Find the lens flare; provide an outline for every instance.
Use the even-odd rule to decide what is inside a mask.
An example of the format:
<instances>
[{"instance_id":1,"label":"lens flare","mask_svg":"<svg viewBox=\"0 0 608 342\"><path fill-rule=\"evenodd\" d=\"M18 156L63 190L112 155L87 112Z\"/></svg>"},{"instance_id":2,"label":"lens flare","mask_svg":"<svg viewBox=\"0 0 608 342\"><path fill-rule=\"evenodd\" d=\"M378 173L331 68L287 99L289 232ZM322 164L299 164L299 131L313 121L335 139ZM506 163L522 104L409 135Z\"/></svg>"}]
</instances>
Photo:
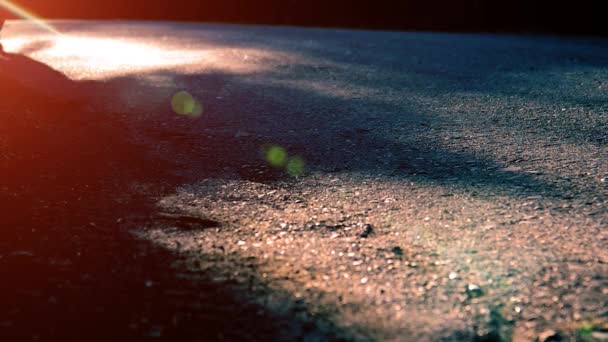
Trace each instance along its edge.
<instances>
[{"instance_id":1,"label":"lens flare","mask_svg":"<svg viewBox=\"0 0 608 342\"><path fill-rule=\"evenodd\" d=\"M294 177L298 177L304 175L305 169L305 162L303 158L299 157L296 156L289 159L286 166L286 171L287 169L288 174Z\"/></svg>"},{"instance_id":2,"label":"lens flare","mask_svg":"<svg viewBox=\"0 0 608 342\"><path fill-rule=\"evenodd\" d=\"M290 176L297 177L303 176L305 173L305 169L306 165L305 161L302 157L298 156L289 156L288 152L285 148L278 145L267 145L262 147L264 151L266 161L272 166L278 168L284 168L285 170Z\"/></svg>"},{"instance_id":3,"label":"lens flare","mask_svg":"<svg viewBox=\"0 0 608 342\"><path fill-rule=\"evenodd\" d=\"M47 23L41 18L35 14L20 6L10 1L6 0L0 0L0 7L4 8L19 17L30 21L34 23L39 27L54 34L61 35L61 33Z\"/></svg>"},{"instance_id":4,"label":"lens flare","mask_svg":"<svg viewBox=\"0 0 608 342\"><path fill-rule=\"evenodd\" d=\"M278 146L274 145L269 147L266 151L266 159L272 166L277 167L282 167L286 165L288 156L285 148Z\"/></svg>"},{"instance_id":5,"label":"lens flare","mask_svg":"<svg viewBox=\"0 0 608 342\"><path fill-rule=\"evenodd\" d=\"M186 91L180 91L173 96L171 102L172 107L175 112L180 115L195 117L200 117L203 113L204 109L202 104L195 99L191 94Z\"/></svg>"}]
</instances>

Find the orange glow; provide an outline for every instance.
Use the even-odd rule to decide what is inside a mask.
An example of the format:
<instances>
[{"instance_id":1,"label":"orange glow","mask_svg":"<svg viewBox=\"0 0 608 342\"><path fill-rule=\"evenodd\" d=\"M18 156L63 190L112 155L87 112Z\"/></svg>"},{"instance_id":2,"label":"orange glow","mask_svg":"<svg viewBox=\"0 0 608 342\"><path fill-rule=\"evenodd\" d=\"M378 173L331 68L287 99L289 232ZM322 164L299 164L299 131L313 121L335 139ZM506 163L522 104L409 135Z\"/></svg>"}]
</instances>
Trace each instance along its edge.
<instances>
[{"instance_id":1,"label":"orange glow","mask_svg":"<svg viewBox=\"0 0 608 342\"><path fill-rule=\"evenodd\" d=\"M0 7L4 8L19 17L30 21L34 23L39 27L45 30L55 34L61 34L57 30L47 23L41 18L35 14L28 10L10 1L6 0L0 0Z\"/></svg>"},{"instance_id":2,"label":"orange glow","mask_svg":"<svg viewBox=\"0 0 608 342\"><path fill-rule=\"evenodd\" d=\"M242 75L251 74L273 69L275 63L307 64L313 61L300 55L266 48L245 47L210 44L205 33L194 42L183 35L171 33L172 29L167 29L167 35L160 35L147 24L134 22L130 23L126 32L124 24L108 23L96 23L91 28L84 23L50 22L63 34L57 35L49 32L28 21L9 21L2 32L2 44L6 52L24 55L49 66L73 80L105 80L120 77L135 77L140 80L153 80L153 84L173 87L172 80L175 75L217 71ZM131 35L130 30L142 32L144 34ZM173 89L171 96L179 89Z\"/></svg>"}]
</instances>

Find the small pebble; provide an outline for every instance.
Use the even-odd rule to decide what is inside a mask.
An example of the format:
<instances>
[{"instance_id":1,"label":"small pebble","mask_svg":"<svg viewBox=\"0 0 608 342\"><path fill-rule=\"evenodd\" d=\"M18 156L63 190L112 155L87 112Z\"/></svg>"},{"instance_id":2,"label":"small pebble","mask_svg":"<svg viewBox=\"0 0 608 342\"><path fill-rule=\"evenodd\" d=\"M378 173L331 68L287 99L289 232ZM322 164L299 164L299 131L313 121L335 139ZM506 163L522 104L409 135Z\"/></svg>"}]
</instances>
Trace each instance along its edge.
<instances>
[{"instance_id":1,"label":"small pebble","mask_svg":"<svg viewBox=\"0 0 608 342\"><path fill-rule=\"evenodd\" d=\"M363 230L363 231L360 235L360 237L365 238L366 238L371 234L373 233L373 226L370 224L365 224Z\"/></svg>"},{"instance_id":2,"label":"small pebble","mask_svg":"<svg viewBox=\"0 0 608 342\"><path fill-rule=\"evenodd\" d=\"M478 285L470 283L471 284L468 284L466 288L466 292L469 298L475 298L479 297L483 295L483 291Z\"/></svg>"},{"instance_id":3,"label":"small pebble","mask_svg":"<svg viewBox=\"0 0 608 342\"><path fill-rule=\"evenodd\" d=\"M539 342L544 342L561 341L562 339L560 334L554 330L550 329L544 331L538 335L537 340Z\"/></svg>"}]
</instances>

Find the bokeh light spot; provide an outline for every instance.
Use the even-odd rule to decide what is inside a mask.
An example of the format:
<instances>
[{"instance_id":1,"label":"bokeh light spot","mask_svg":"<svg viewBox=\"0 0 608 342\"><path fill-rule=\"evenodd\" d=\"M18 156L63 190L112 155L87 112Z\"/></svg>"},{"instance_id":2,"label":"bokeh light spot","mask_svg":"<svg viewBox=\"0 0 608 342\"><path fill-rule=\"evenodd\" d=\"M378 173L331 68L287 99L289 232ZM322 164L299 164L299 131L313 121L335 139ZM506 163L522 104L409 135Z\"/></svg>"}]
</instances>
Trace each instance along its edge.
<instances>
[{"instance_id":1,"label":"bokeh light spot","mask_svg":"<svg viewBox=\"0 0 608 342\"><path fill-rule=\"evenodd\" d=\"M294 176L301 176L304 174L305 166L305 161L300 157L293 157L288 160L286 168L289 175Z\"/></svg>"},{"instance_id":2,"label":"bokeh light spot","mask_svg":"<svg viewBox=\"0 0 608 342\"><path fill-rule=\"evenodd\" d=\"M192 111L191 116L198 117L200 117L203 113L204 109L202 104L198 101L196 101L195 104L193 112Z\"/></svg>"},{"instance_id":3,"label":"bokeh light spot","mask_svg":"<svg viewBox=\"0 0 608 342\"><path fill-rule=\"evenodd\" d=\"M203 105L194 98L189 92L185 91L180 91L174 95L171 101L172 108L176 114L196 117L201 116L204 110Z\"/></svg>"},{"instance_id":4,"label":"bokeh light spot","mask_svg":"<svg viewBox=\"0 0 608 342\"><path fill-rule=\"evenodd\" d=\"M266 159L272 166L277 167L284 167L287 163L287 150L282 147L274 145L269 147L266 151Z\"/></svg>"}]
</instances>

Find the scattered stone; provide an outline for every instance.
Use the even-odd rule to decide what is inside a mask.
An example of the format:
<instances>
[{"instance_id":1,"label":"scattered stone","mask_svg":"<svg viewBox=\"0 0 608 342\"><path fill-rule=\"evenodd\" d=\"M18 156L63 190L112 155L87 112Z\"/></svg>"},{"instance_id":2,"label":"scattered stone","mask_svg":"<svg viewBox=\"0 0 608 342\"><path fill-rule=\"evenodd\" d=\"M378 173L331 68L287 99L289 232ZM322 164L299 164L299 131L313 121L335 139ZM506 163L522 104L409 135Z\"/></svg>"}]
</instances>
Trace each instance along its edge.
<instances>
[{"instance_id":1,"label":"scattered stone","mask_svg":"<svg viewBox=\"0 0 608 342\"><path fill-rule=\"evenodd\" d=\"M544 342L561 341L562 339L561 335L556 331L552 329L549 329L544 331L538 335L536 341L540 342Z\"/></svg>"},{"instance_id":2,"label":"scattered stone","mask_svg":"<svg viewBox=\"0 0 608 342\"><path fill-rule=\"evenodd\" d=\"M522 168L517 166L509 166L507 167L506 167L498 169L498 171L503 172L518 172L522 171Z\"/></svg>"},{"instance_id":3,"label":"scattered stone","mask_svg":"<svg viewBox=\"0 0 608 342\"><path fill-rule=\"evenodd\" d=\"M459 275L455 272L450 272L450 274L448 276L449 279L452 280L457 278L458 276Z\"/></svg>"},{"instance_id":4,"label":"scattered stone","mask_svg":"<svg viewBox=\"0 0 608 342\"><path fill-rule=\"evenodd\" d=\"M484 293L484 292L478 285L471 283L469 283L466 288L466 292L468 297L470 298L474 298L481 297Z\"/></svg>"},{"instance_id":5,"label":"scattered stone","mask_svg":"<svg viewBox=\"0 0 608 342\"><path fill-rule=\"evenodd\" d=\"M368 282L368 278L367 277L363 277L365 278L362 278L360 282L362 283L360 284L366 284Z\"/></svg>"},{"instance_id":6,"label":"scattered stone","mask_svg":"<svg viewBox=\"0 0 608 342\"><path fill-rule=\"evenodd\" d=\"M361 238L366 238L373 233L373 226L370 224L365 224L363 230L363 231L360 235Z\"/></svg>"},{"instance_id":7,"label":"scattered stone","mask_svg":"<svg viewBox=\"0 0 608 342\"><path fill-rule=\"evenodd\" d=\"M181 229L191 230L198 229L216 228L220 226L220 222L203 217L194 216L169 213L158 213L152 218L158 221L162 221Z\"/></svg>"},{"instance_id":8,"label":"scattered stone","mask_svg":"<svg viewBox=\"0 0 608 342\"><path fill-rule=\"evenodd\" d=\"M333 232L338 230L341 229L345 228L345 226L341 224L337 224L339 225L329 225L325 226L329 231Z\"/></svg>"},{"instance_id":9,"label":"scattered stone","mask_svg":"<svg viewBox=\"0 0 608 342\"><path fill-rule=\"evenodd\" d=\"M240 131L240 130L235 134L235 138L248 137L252 135L250 133L245 131Z\"/></svg>"}]
</instances>

